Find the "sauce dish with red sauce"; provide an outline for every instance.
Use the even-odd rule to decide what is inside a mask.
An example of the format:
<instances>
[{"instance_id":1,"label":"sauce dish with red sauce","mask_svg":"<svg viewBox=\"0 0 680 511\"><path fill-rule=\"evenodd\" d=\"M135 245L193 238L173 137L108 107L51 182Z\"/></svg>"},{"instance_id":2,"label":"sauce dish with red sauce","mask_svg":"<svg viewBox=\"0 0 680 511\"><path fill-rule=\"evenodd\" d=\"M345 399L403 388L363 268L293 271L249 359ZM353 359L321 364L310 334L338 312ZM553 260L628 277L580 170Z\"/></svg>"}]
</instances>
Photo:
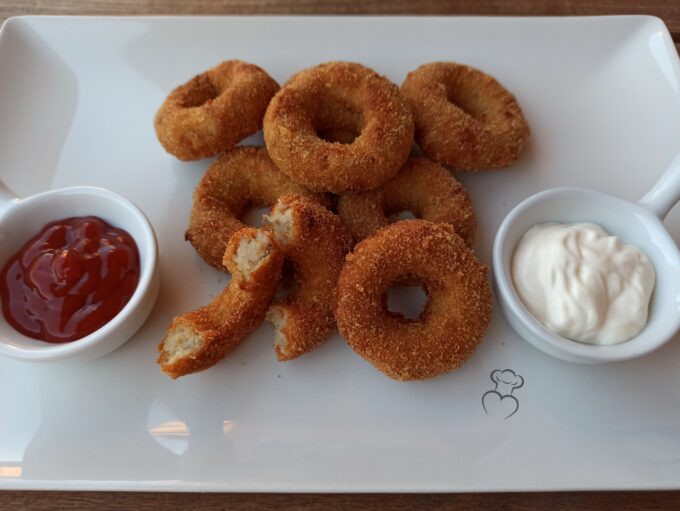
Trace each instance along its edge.
<instances>
[{"instance_id":1,"label":"sauce dish with red sauce","mask_svg":"<svg viewBox=\"0 0 680 511\"><path fill-rule=\"evenodd\" d=\"M160 279L157 267L158 249L153 228L141 210L130 201L108 190L94 187L73 187L50 191L24 198L18 197L0 180L0 262L2 310L0 317L0 354L24 361L41 362L94 359L117 349L134 335L151 313L160 289Z\"/></svg>"}]
</instances>

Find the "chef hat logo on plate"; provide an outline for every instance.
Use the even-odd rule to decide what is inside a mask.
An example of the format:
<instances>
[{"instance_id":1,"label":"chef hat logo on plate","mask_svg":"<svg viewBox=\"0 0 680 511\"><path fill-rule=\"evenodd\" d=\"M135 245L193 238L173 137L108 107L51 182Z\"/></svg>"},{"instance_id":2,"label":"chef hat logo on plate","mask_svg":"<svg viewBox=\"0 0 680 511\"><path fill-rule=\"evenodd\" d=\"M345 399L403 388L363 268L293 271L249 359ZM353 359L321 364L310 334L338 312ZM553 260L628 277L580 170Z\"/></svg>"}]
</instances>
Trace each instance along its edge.
<instances>
[{"instance_id":1,"label":"chef hat logo on plate","mask_svg":"<svg viewBox=\"0 0 680 511\"><path fill-rule=\"evenodd\" d=\"M516 413L519 408L519 402L513 394L513 391L520 388L524 385L524 378L510 369L491 371L490 378L495 385L494 390L487 391L482 397L482 403L485 413L490 416L507 419Z\"/></svg>"}]
</instances>

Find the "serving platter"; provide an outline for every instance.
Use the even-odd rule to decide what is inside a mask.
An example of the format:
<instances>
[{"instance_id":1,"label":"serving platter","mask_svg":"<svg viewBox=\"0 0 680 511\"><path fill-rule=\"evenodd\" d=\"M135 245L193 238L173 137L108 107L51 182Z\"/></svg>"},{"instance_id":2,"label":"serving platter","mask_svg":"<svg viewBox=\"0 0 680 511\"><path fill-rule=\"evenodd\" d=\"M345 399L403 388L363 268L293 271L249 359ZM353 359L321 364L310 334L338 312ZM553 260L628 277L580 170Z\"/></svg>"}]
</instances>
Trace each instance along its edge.
<instances>
[{"instance_id":1,"label":"serving platter","mask_svg":"<svg viewBox=\"0 0 680 511\"><path fill-rule=\"evenodd\" d=\"M127 196L148 214L159 239L162 292L152 316L132 340L108 356L86 364L35 365L0 359L0 488L237 491L489 491L680 488L680 343L676 340L651 355L629 362L596 366L577 365L550 358L517 337L497 311L481 347L462 369L433 380L405 384L390 380L353 353L338 335L298 360L281 364L274 359L272 327L264 324L226 360L209 371L171 382L155 364L156 346L172 316L195 307L219 292L228 279L203 263L183 237L195 184L210 162L182 163L163 152L154 135L152 117L170 89L221 60L236 58L259 64L281 83L299 69L328 60L358 60L400 84L407 72L428 61L453 60L473 65L493 75L518 97L533 135L519 162L508 170L458 176L473 197L479 220L477 255L489 265L493 236L504 215L520 200L545 188L564 185L593 187L634 201L649 188L680 150L680 69L675 48L662 21L649 17L557 18L338 17L78 18L30 17L9 19L0 30L0 177L21 196L70 185L100 185ZM670 232L680 240L680 214L676 210L666 219ZM259 134L245 142L262 144Z\"/></svg>"}]
</instances>

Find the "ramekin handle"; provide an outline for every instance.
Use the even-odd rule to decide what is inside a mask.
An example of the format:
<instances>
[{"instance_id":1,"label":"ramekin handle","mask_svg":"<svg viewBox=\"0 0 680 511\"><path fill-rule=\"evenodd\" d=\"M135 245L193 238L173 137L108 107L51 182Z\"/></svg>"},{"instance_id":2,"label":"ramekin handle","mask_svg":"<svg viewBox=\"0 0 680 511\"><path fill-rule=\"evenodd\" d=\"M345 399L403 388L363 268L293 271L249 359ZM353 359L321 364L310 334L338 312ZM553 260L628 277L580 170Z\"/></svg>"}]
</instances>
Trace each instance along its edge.
<instances>
[{"instance_id":1,"label":"ramekin handle","mask_svg":"<svg viewBox=\"0 0 680 511\"><path fill-rule=\"evenodd\" d=\"M647 194L640 199L639 204L650 211L661 220L663 220L676 203L680 200L680 155L678 155Z\"/></svg>"}]
</instances>

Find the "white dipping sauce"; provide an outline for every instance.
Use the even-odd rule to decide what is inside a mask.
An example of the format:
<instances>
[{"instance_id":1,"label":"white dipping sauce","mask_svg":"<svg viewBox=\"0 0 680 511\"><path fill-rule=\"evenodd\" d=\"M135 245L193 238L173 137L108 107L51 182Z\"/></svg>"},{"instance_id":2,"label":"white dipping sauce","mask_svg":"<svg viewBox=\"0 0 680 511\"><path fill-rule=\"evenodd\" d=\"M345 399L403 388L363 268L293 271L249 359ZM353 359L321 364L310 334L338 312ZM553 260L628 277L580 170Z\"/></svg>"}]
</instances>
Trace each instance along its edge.
<instances>
[{"instance_id":1,"label":"white dipping sauce","mask_svg":"<svg viewBox=\"0 0 680 511\"><path fill-rule=\"evenodd\" d=\"M512 277L516 290L529 311L550 330L564 337L581 342L602 345L612 345L628 340L640 332L647 322L649 302L655 282L655 271L648 257L637 247L623 244L616 236L611 236L597 224L550 224L537 224L524 234L514 253L512 263Z\"/></svg>"}]
</instances>

